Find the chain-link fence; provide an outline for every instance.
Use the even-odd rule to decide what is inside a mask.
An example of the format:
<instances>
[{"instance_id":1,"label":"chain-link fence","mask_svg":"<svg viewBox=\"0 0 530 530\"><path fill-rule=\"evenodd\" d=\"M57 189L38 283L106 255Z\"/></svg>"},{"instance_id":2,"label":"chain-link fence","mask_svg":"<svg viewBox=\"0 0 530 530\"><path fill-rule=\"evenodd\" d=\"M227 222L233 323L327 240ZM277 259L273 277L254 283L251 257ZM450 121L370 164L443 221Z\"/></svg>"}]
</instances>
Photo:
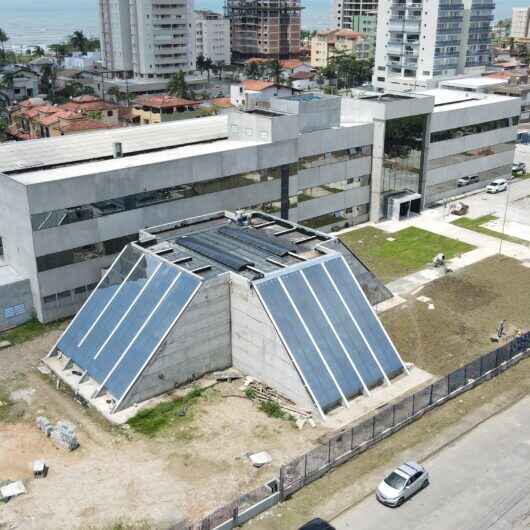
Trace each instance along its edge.
<instances>
[{"instance_id":1,"label":"chain-link fence","mask_svg":"<svg viewBox=\"0 0 530 530\"><path fill-rule=\"evenodd\" d=\"M516 338L509 343L478 358L393 405L385 407L375 415L350 429L338 433L326 443L293 460L281 468L279 480L274 480L248 494L242 495L239 499L220 508L202 520L192 524L182 523L175 526L172 530L229 530L247 521L290 496L295 492L317 479L331 469L354 457L372 445L417 419L423 412L488 379L494 377L522 358L530 347L530 332Z\"/></svg>"},{"instance_id":2,"label":"chain-link fence","mask_svg":"<svg viewBox=\"0 0 530 530\"><path fill-rule=\"evenodd\" d=\"M496 376L522 357L522 353L530 348L530 332L516 338L509 343L476 359L414 394L406 397L396 404L385 407L375 415L350 429L339 433L326 443L297 458L281 468L280 477L280 500L284 499L321 476L334 467L341 464L387 436L413 421L425 411L489 378Z\"/></svg>"}]
</instances>

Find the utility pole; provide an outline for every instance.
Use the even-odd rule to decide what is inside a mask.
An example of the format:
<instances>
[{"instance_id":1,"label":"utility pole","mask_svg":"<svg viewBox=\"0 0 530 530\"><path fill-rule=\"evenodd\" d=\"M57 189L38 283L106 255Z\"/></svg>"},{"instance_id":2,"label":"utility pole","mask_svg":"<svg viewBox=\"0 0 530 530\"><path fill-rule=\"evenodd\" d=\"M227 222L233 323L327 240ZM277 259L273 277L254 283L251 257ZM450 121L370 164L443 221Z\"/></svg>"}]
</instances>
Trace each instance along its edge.
<instances>
[{"instance_id":1,"label":"utility pole","mask_svg":"<svg viewBox=\"0 0 530 530\"><path fill-rule=\"evenodd\" d=\"M503 254L502 253L503 244L505 235L505 231L509 205L511 184L508 180L507 187L506 196L506 200L504 216L502 226L502 236L500 240L499 251L499 255Z\"/></svg>"}]
</instances>

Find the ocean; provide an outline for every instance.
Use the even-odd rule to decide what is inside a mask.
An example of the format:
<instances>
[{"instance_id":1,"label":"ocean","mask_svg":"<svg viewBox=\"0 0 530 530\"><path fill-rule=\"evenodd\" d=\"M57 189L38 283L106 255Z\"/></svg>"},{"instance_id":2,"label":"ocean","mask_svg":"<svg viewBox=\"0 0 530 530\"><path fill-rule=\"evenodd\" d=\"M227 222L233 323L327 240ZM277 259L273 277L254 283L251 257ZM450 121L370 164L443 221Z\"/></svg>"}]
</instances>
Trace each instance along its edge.
<instances>
[{"instance_id":1,"label":"ocean","mask_svg":"<svg viewBox=\"0 0 530 530\"><path fill-rule=\"evenodd\" d=\"M0 0L0 26L8 35L10 39L6 45L20 48L31 46L44 46L63 41L75 30L82 30L87 36L94 37L99 36L98 0ZM325 28L330 26L330 7L333 0L303 0L304 7L302 25L308 28ZM497 17L502 18L511 17L511 8L516 0L497 0ZM220 11L225 0L195 0L195 7Z\"/></svg>"}]
</instances>

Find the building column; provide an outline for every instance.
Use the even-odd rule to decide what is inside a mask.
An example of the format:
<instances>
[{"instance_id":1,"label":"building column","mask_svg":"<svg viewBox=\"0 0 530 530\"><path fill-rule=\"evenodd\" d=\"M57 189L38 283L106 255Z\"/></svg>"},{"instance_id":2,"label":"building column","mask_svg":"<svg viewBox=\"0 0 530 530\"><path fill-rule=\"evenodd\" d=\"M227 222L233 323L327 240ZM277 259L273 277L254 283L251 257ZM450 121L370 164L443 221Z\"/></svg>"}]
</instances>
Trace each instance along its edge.
<instances>
[{"instance_id":1,"label":"building column","mask_svg":"<svg viewBox=\"0 0 530 530\"><path fill-rule=\"evenodd\" d=\"M372 164L370 194L370 221L375 223L379 222L383 214L381 210L381 202L383 190L384 172L385 144L385 138L386 124L385 120L374 119L373 147L372 154Z\"/></svg>"}]
</instances>

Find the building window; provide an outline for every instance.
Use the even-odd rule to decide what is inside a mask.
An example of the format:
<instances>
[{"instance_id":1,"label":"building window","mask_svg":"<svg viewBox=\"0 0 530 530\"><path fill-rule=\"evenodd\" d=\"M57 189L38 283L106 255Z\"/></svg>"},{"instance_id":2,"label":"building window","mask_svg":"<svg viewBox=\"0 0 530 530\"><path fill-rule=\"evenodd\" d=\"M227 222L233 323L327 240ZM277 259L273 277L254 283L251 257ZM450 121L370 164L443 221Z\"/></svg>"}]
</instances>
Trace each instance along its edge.
<instances>
[{"instance_id":1,"label":"building window","mask_svg":"<svg viewBox=\"0 0 530 530\"><path fill-rule=\"evenodd\" d=\"M475 134L478 134L502 128L510 127L510 120L506 118L473 125L459 127L442 131L431 133L431 143L453 139Z\"/></svg>"}]
</instances>

